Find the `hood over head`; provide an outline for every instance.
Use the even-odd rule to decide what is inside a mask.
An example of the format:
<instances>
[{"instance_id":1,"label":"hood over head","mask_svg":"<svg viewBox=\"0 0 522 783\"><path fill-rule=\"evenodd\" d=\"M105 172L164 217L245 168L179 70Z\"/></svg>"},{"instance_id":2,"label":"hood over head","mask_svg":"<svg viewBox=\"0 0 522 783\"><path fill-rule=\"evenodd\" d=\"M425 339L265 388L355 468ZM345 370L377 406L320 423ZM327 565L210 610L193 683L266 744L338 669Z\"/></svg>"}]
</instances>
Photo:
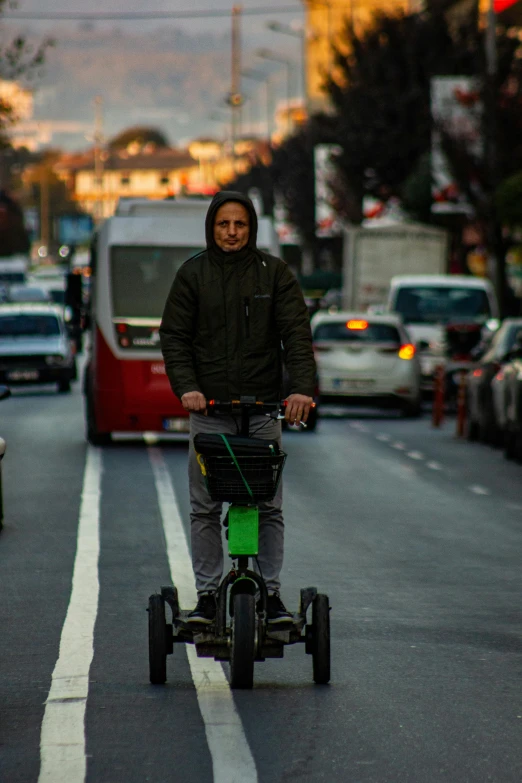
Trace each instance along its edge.
<instances>
[{"instance_id":1,"label":"hood over head","mask_svg":"<svg viewBox=\"0 0 522 783\"><path fill-rule=\"evenodd\" d=\"M257 241L258 221L255 208L250 198L242 193L234 191L221 191L214 196L207 212L205 223L205 232L207 249L223 253L215 242L214 237L214 227L215 217L218 210L222 205L228 202L237 202L243 205L247 209L250 219L250 227L248 243L244 249L257 250ZM228 253L225 255L232 255L232 253Z\"/></svg>"}]
</instances>

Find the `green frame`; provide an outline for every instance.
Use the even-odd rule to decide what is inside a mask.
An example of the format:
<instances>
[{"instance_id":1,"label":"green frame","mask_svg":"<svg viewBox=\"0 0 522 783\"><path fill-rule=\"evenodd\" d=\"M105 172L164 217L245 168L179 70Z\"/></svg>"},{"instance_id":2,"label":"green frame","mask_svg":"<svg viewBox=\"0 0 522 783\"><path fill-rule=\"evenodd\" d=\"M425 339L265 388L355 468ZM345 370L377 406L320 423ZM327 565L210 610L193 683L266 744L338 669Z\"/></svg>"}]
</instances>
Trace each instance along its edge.
<instances>
[{"instance_id":1,"label":"green frame","mask_svg":"<svg viewBox=\"0 0 522 783\"><path fill-rule=\"evenodd\" d=\"M242 556L256 556L258 553L259 539L259 510L257 506L230 505L228 513L228 542L229 556L233 557Z\"/></svg>"}]
</instances>

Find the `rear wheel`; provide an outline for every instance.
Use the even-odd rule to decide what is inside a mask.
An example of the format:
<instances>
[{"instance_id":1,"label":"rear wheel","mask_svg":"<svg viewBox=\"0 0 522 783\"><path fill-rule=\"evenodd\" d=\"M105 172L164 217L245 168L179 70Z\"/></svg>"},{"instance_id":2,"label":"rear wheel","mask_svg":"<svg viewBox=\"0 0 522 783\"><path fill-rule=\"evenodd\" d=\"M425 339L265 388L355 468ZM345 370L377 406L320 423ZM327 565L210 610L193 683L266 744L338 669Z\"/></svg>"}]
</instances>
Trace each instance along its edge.
<instances>
[{"instance_id":1,"label":"rear wheel","mask_svg":"<svg viewBox=\"0 0 522 783\"><path fill-rule=\"evenodd\" d=\"M473 419L469 419L468 421L466 434L468 441L476 441L479 436L479 427L477 422Z\"/></svg>"},{"instance_id":2,"label":"rear wheel","mask_svg":"<svg viewBox=\"0 0 522 783\"><path fill-rule=\"evenodd\" d=\"M256 623L255 600L254 595L239 593L233 596L233 619L230 661L231 673L231 687L239 689L249 689L253 687L254 674L255 640Z\"/></svg>"},{"instance_id":3,"label":"rear wheel","mask_svg":"<svg viewBox=\"0 0 522 783\"><path fill-rule=\"evenodd\" d=\"M71 390L71 381L68 379L64 379L59 381L57 385L59 394L60 393L69 393Z\"/></svg>"},{"instance_id":4,"label":"rear wheel","mask_svg":"<svg viewBox=\"0 0 522 783\"><path fill-rule=\"evenodd\" d=\"M86 438L89 443L94 446L105 446L111 444L111 433L103 432L99 432L97 428L94 408L94 404L88 383L86 383L85 396L85 411L86 433Z\"/></svg>"},{"instance_id":5,"label":"rear wheel","mask_svg":"<svg viewBox=\"0 0 522 783\"><path fill-rule=\"evenodd\" d=\"M167 625L165 619L165 605L163 597L157 593L149 597L149 605L148 610L149 616L148 620L149 632L149 675L151 684L164 684L167 678L166 669L167 645Z\"/></svg>"},{"instance_id":6,"label":"rear wheel","mask_svg":"<svg viewBox=\"0 0 522 783\"><path fill-rule=\"evenodd\" d=\"M312 645L313 667L313 679L316 684L327 684L330 680L330 616L329 597L323 594L318 594L313 601L312 606Z\"/></svg>"},{"instance_id":7,"label":"rear wheel","mask_svg":"<svg viewBox=\"0 0 522 783\"><path fill-rule=\"evenodd\" d=\"M422 404L420 396L417 400L409 401L404 403L402 409L403 416L407 418L415 418L420 416L422 412Z\"/></svg>"}]
</instances>

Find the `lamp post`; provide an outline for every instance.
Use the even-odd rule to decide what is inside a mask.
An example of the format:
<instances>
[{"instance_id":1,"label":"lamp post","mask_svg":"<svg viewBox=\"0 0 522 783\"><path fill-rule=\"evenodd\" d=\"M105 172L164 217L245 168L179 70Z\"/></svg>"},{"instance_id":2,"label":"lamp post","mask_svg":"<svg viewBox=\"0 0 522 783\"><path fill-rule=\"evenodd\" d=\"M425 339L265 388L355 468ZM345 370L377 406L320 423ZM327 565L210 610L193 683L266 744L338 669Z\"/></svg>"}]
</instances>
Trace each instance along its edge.
<instances>
[{"instance_id":1,"label":"lamp post","mask_svg":"<svg viewBox=\"0 0 522 783\"><path fill-rule=\"evenodd\" d=\"M259 49L255 52L258 57L283 64L286 66L287 95L287 131L289 136L291 132L291 119L290 115L291 93L291 73L292 61L276 52L268 49Z\"/></svg>"},{"instance_id":2,"label":"lamp post","mask_svg":"<svg viewBox=\"0 0 522 783\"><path fill-rule=\"evenodd\" d=\"M289 25L283 24L277 21L269 21L266 26L274 32L288 35L300 39L301 49L301 67L302 93L305 110L308 111L308 96L307 73L307 33L306 29L296 29Z\"/></svg>"},{"instance_id":3,"label":"lamp post","mask_svg":"<svg viewBox=\"0 0 522 783\"><path fill-rule=\"evenodd\" d=\"M266 133L269 144L271 140L271 125L270 121L272 101L271 100L271 75L250 69L242 71L242 77L257 81L265 85L265 96L266 126Z\"/></svg>"}]
</instances>

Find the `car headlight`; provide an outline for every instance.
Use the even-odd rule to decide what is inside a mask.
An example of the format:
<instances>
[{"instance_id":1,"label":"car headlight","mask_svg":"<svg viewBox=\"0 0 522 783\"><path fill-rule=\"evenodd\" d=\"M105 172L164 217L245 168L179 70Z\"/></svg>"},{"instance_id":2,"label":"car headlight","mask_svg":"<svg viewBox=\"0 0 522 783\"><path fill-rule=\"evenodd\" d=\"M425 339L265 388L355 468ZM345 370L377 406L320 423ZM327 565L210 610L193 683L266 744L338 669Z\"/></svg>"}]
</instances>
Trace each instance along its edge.
<instances>
[{"instance_id":1,"label":"car headlight","mask_svg":"<svg viewBox=\"0 0 522 783\"><path fill-rule=\"evenodd\" d=\"M45 357L45 360L48 365L55 365L62 366L67 364L67 358L62 355L51 355Z\"/></svg>"}]
</instances>

